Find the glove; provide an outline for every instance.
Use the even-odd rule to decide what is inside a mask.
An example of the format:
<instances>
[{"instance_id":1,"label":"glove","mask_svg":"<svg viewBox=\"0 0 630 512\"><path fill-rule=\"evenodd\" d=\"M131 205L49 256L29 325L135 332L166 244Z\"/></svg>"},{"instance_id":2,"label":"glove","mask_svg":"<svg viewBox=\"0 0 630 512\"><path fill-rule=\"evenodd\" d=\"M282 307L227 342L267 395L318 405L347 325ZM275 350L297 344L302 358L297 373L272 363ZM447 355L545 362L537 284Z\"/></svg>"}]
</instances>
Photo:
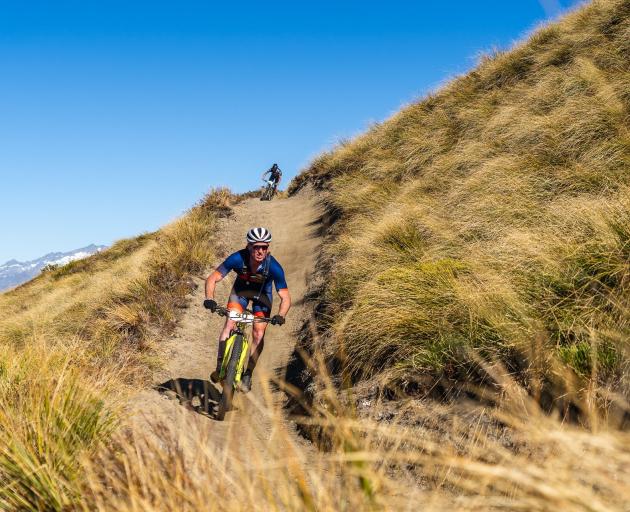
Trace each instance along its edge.
<instances>
[{"instance_id":1,"label":"glove","mask_svg":"<svg viewBox=\"0 0 630 512\"><path fill-rule=\"evenodd\" d=\"M213 299L205 299L203 303L203 305L207 310L208 308L211 312L215 312L217 307L217 302Z\"/></svg>"},{"instance_id":2,"label":"glove","mask_svg":"<svg viewBox=\"0 0 630 512\"><path fill-rule=\"evenodd\" d=\"M276 316L273 316L270 323L273 325L282 325L285 323L285 319L283 316L279 315L274 315Z\"/></svg>"}]
</instances>

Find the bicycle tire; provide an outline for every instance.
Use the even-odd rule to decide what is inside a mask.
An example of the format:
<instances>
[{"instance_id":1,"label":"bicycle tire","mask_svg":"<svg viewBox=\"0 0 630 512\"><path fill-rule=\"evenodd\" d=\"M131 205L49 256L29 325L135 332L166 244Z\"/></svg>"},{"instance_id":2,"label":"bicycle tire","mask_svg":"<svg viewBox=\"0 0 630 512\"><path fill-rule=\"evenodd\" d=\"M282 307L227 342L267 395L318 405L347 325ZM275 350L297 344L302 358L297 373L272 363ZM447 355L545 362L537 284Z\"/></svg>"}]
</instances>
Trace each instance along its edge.
<instances>
[{"instance_id":1,"label":"bicycle tire","mask_svg":"<svg viewBox=\"0 0 630 512\"><path fill-rule=\"evenodd\" d=\"M262 197L261 195L261 200L271 200L272 194L272 187L271 185L267 185L267 186L263 192Z\"/></svg>"},{"instance_id":2,"label":"bicycle tire","mask_svg":"<svg viewBox=\"0 0 630 512\"><path fill-rule=\"evenodd\" d=\"M221 421L224 419L226 412L230 410L235 390L235 381L239 362L243 346L243 337L239 334L234 341L228 363L226 369L225 379L223 383L223 391L219 403L217 413L217 419Z\"/></svg>"}]
</instances>

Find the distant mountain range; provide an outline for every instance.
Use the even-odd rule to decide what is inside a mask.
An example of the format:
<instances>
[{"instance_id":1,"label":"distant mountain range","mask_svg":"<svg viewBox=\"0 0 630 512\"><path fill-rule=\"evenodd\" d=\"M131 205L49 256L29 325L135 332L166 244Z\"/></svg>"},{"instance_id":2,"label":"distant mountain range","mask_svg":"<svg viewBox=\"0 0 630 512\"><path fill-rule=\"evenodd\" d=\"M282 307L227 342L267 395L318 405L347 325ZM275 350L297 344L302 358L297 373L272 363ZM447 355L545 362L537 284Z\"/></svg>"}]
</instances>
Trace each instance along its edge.
<instances>
[{"instance_id":1,"label":"distant mountain range","mask_svg":"<svg viewBox=\"0 0 630 512\"><path fill-rule=\"evenodd\" d=\"M84 258L101 251L106 248L106 246L91 244L91 245L68 252L57 252L49 253L44 256L34 260L26 262L21 262L13 259L0 266L0 292L16 286L25 282L33 278L40 272L42 268L49 264L60 265L64 265L72 261Z\"/></svg>"}]
</instances>

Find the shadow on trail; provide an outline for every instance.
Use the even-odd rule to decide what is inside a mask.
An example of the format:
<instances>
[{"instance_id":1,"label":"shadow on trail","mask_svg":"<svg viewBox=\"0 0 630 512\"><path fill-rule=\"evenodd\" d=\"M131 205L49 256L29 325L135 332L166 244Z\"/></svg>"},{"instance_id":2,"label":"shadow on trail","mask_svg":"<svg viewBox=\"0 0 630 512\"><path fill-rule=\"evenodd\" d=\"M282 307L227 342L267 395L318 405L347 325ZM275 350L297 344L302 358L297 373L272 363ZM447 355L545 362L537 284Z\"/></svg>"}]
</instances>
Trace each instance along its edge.
<instances>
[{"instance_id":1,"label":"shadow on trail","mask_svg":"<svg viewBox=\"0 0 630 512\"><path fill-rule=\"evenodd\" d=\"M177 398L180 404L189 410L196 412L207 417L215 417L214 409L220 399L221 395L220 391L209 381L200 379L175 378L158 385L154 388L158 392L171 398Z\"/></svg>"}]
</instances>

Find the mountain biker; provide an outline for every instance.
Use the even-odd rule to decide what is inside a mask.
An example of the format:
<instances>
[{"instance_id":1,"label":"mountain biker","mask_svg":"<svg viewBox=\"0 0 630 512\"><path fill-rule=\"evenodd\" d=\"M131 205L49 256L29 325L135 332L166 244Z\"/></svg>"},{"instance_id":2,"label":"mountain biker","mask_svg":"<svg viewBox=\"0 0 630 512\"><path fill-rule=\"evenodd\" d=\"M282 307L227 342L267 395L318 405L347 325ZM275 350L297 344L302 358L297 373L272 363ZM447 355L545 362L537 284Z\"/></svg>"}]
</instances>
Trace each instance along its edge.
<instances>
[{"instance_id":1,"label":"mountain biker","mask_svg":"<svg viewBox=\"0 0 630 512\"><path fill-rule=\"evenodd\" d=\"M262 180L270 183L273 187L273 193L275 194L277 188L282 176L282 172L275 162L270 169L263 173ZM269 179L264 178L269 173Z\"/></svg>"},{"instance_id":2,"label":"mountain biker","mask_svg":"<svg viewBox=\"0 0 630 512\"><path fill-rule=\"evenodd\" d=\"M283 269L276 259L269 253L269 247L272 237L270 232L265 227L257 227L249 230L246 235L247 247L232 254L206 279L204 307L214 312L218 306L214 298L215 285L225 277L230 271L234 271L237 275L228 300L227 310L242 312L252 300L252 309L255 316L269 318L271 312L273 295L272 281L280 298L279 312L270 319L273 325L284 325L285 317L291 306L291 300ZM252 349L247 367L241 379L241 388L245 393L251 390L251 381L253 372L264 347L264 336L267 325L266 321L253 323ZM220 334L216 369L211 375L211 380L215 383L219 381L219 376L227 339L236 322L226 317L226 322Z\"/></svg>"}]
</instances>

